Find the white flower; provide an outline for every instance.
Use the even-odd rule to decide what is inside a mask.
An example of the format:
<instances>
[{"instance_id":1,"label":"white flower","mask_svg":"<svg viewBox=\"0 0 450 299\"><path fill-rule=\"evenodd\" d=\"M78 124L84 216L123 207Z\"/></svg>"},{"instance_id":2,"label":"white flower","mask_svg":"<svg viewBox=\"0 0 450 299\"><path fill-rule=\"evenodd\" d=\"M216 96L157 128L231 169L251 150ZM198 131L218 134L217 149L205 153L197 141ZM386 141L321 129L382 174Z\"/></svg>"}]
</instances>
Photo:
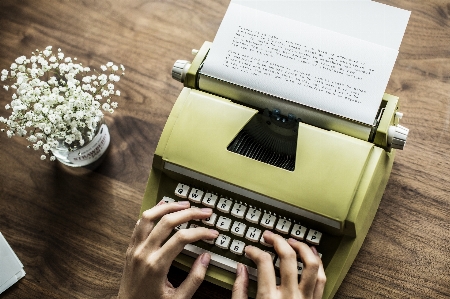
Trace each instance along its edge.
<instances>
[{"instance_id":1,"label":"white flower","mask_svg":"<svg viewBox=\"0 0 450 299\"><path fill-rule=\"evenodd\" d=\"M88 140L92 140L97 123L104 115L103 111L113 113L118 106L118 102L111 102L110 96L120 96L120 91L115 91L114 82L120 81L120 76L113 73L120 69L110 61L100 67L104 73L89 74L92 69L83 66L74 59L65 56L59 48L57 53L52 53L52 47L48 46L42 51L36 50L29 59L25 56L20 56L11 64L10 71L5 69L1 71L0 79L14 81L2 87L6 90L13 89L10 104L5 104L5 109L11 111L9 118L0 117L0 124L4 123L7 128L6 133L8 137L16 136L25 136L30 145L26 146L35 150L43 150L45 160L48 155L53 162L57 158L51 154L50 150L65 142L70 151L84 145ZM120 64L120 68L124 71L124 67ZM1 131L6 132L1 127Z\"/></svg>"},{"instance_id":2,"label":"white flower","mask_svg":"<svg viewBox=\"0 0 450 299\"><path fill-rule=\"evenodd\" d=\"M32 143L38 142L37 141L37 137L33 135L31 135L26 139L29 141Z\"/></svg>"},{"instance_id":3,"label":"white flower","mask_svg":"<svg viewBox=\"0 0 450 299\"><path fill-rule=\"evenodd\" d=\"M47 159L46 158L46 155L41 155L40 159L43 160Z\"/></svg>"},{"instance_id":4,"label":"white flower","mask_svg":"<svg viewBox=\"0 0 450 299\"><path fill-rule=\"evenodd\" d=\"M20 64L24 63L25 59L26 61L26 57L25 56L21 56L19 57L14 61L18 64Z\"/></svg>"},{"instance_id":5,"label":"white flower","mask_svg":"<svg viewBox=\"0 0 450 299\"><path fill-rule=\"evenodd\" d=\"M52 129L50 126L46 126L44 129L44 133L48 135L49 134L51 133Z\"/></svg>"}]
</instances>

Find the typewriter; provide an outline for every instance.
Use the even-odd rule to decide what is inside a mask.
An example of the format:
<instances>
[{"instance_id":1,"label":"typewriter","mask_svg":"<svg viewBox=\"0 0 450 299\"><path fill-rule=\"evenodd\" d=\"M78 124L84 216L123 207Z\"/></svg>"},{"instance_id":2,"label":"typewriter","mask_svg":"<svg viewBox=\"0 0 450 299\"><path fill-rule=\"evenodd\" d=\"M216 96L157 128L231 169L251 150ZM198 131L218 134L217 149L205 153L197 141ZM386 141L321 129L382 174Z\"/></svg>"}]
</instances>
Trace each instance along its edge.
<instances>
[{"instance_id":1,"label":"typewriter","mask_svg":"<svg viewBox=\"0 0 450 299\"><path fill-rule=\"evenodd\" d=\"M156 149L140 213L162 201L190 200L191 207L211 207L214 212L210 218L190 221L177 226L174 231L198 226L213 227L221 233L214 241L200 241L186 245L183 251L174 261L175 266L188 271L197 256L205 251L211 253L211 262L206 275L206 280L228 289L232 289L238 262L247 265L250 280L249 295L256 296L258 270L254 263L244 255L244 247L250 244L270 253L277 277L279 277L279 261L276 251L262 238L262 233L266 230L316 246L324 265L327 281L323 298L333 297L355 258L374 218L389 177L397 149L403 149L409 130L398 124L403 115L398 111L399 97L387 94L383 96L372 124L362 127L348 119L342 119L318 110L208 74L204 69L213 50L213 43L205 42L199 50L193 50L193 61L179 60L173 66L172 77L185 85L171 111ZM300 278L303 270L302 261L298 260L297 269Z\"/></svg>"},{"instance_id":2,"label":"typewriter","mask_svg":"<svg viewBox=\"0 0 450 299\"><path fill-rule=\"evenodd\" d=\"M363 140L339 132L310 125L294 117L295 107L283 107L289 114L283 114L283 110L270 107L267 98L261 99L258 107L258 95L250 96L236 86L223 87L228 83L207 84L202 88L202 65L212 44L206 41L199 50L193 50L194 61L176 61L171 76L185 84L170 114L157 146L142 205L141 213L161 201L189 200L192 207L211 207L215 211L211 217L202 221L191 221L178 226L176 230L199 226L214 227L221 233L215 241L200 241L187 245L174 262L177 267L188 271L197 256L206 251L213 257L205 279L230 290L234 282L237 262L247 264L250 279L249 294L255 296L257 272L256 265L243 254L244 246L251 244L271 253L277 276L279 263L276 251L261 238L263 230L270 230L287 238L291 237L315 246L321 256L327 277L324 298L332 298L361 247L378 207L392 168L396 149L403 149L409 130L398 124L402 116L398 109L399 98L385 93L369 139ZM302 273L302 262L298 260L298 274Z\"/></svg>"}]
</instances>

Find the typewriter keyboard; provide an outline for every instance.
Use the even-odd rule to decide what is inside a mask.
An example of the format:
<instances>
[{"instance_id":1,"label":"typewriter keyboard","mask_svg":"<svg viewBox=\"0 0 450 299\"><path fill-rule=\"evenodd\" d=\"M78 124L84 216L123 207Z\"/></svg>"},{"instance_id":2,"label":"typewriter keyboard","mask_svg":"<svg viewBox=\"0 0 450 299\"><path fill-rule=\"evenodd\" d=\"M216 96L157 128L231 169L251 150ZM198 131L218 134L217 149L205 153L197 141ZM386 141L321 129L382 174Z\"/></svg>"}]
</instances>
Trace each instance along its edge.
<instances>
[{"instance_id":1,"label":"typewriter keyboard","mask_svg":"<svg viewBox=\"0 0 450 299\"><path fill-rule=\"evenodd\" d=\"M262 235L265 230L269 230L287 238L294 238L312 245L319 246L322 239L322 233L316 230L308 228L293 220L271 212L254 207L245 203L213 192L203 190L179 182L171 196L165 196L161 199L167 203L182 200L189 200L192 208L211 207L214 213L207 219L190 221L177 226L175 230L201 226L215 229L219 231L219 236L214 240L199 241L185 246L183 253L194 258L207 251L211 254L211 264L231 272L236 272L238 261L247 265L250 279L256 280L257 276L256 264L245 256L244 247L250 244L270 253L272 257L278 280L279 274L279 259L272 245L266 243ZM301 275L303 267L302 263L298 259L298 274Z\"/></svg>"}]
</instances>

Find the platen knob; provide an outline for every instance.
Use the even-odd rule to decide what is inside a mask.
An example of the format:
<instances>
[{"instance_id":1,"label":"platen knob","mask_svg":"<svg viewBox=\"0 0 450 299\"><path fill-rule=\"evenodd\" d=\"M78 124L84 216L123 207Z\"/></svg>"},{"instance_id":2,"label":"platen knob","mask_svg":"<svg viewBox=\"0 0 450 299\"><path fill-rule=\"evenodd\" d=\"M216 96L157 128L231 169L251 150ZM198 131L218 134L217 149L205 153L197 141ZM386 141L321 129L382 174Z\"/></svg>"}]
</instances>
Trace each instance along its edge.
<instances>
[{"instance_id":1,"label":"platen knob","mask_svg":"<svg viewBox=\"0 0 450 299\"><path fill-rule=\"evenodd\" d=\"M393 148L403 150L404 146L405 146L407 137L409 132L409 129L400 125L396 125L398 126L391 126L389 127L388 136L388 145Z\"/></svg>"},{"instance_id":2,"label":"platen knob","mask_svg":"<svg viewBox=\"0 0 450 299\"><path fill-rule=\"evenodd\" d=\"M185 77L191 65L191 62L184 60L177 60L174 65L172 69L172 78L182 83L184 83Z\"/></svg>"}]
</instances>

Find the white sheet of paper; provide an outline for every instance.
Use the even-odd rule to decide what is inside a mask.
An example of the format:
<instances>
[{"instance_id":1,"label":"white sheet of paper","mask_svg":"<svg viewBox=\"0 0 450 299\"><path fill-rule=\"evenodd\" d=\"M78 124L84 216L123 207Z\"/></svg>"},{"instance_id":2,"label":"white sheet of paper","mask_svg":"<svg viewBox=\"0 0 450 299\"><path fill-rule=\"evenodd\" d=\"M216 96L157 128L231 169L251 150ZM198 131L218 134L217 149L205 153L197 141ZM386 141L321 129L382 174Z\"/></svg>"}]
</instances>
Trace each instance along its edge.
<instances>
[{"instance_id":1,"label":"white sheet of paper","mask_svg":"<svg viewBox=\"0 0 450 299\"><path fill-rule=\"evenodd\" d=\"M1 233L0 234L0 294L7 289L25 275L22 264Z\"/></svg>"},{"instance_id":2,"label":"white sheet of paper","mask_svg":"<svg viewBox=\"0 0 450 299\"><path fill-rule=\"evenodd\" d=\"M203 66L202 73L265 93L276 96L366 124L372 125L397 56L397 50L284 17L231 2Z\"/></svg>"},{"instance_id":3,"label":"white sheet of paper","mask_svg":"<svg viewBox=\"0 0 450 299\"><path fill-rule=\"evenodd\" d=\"M262 1L258 0L232 0L232 2L294 20L347 35L398 50L402 40L410 15L410 11L367 0L266 0Z\"/></svg>"}]
</instances>

